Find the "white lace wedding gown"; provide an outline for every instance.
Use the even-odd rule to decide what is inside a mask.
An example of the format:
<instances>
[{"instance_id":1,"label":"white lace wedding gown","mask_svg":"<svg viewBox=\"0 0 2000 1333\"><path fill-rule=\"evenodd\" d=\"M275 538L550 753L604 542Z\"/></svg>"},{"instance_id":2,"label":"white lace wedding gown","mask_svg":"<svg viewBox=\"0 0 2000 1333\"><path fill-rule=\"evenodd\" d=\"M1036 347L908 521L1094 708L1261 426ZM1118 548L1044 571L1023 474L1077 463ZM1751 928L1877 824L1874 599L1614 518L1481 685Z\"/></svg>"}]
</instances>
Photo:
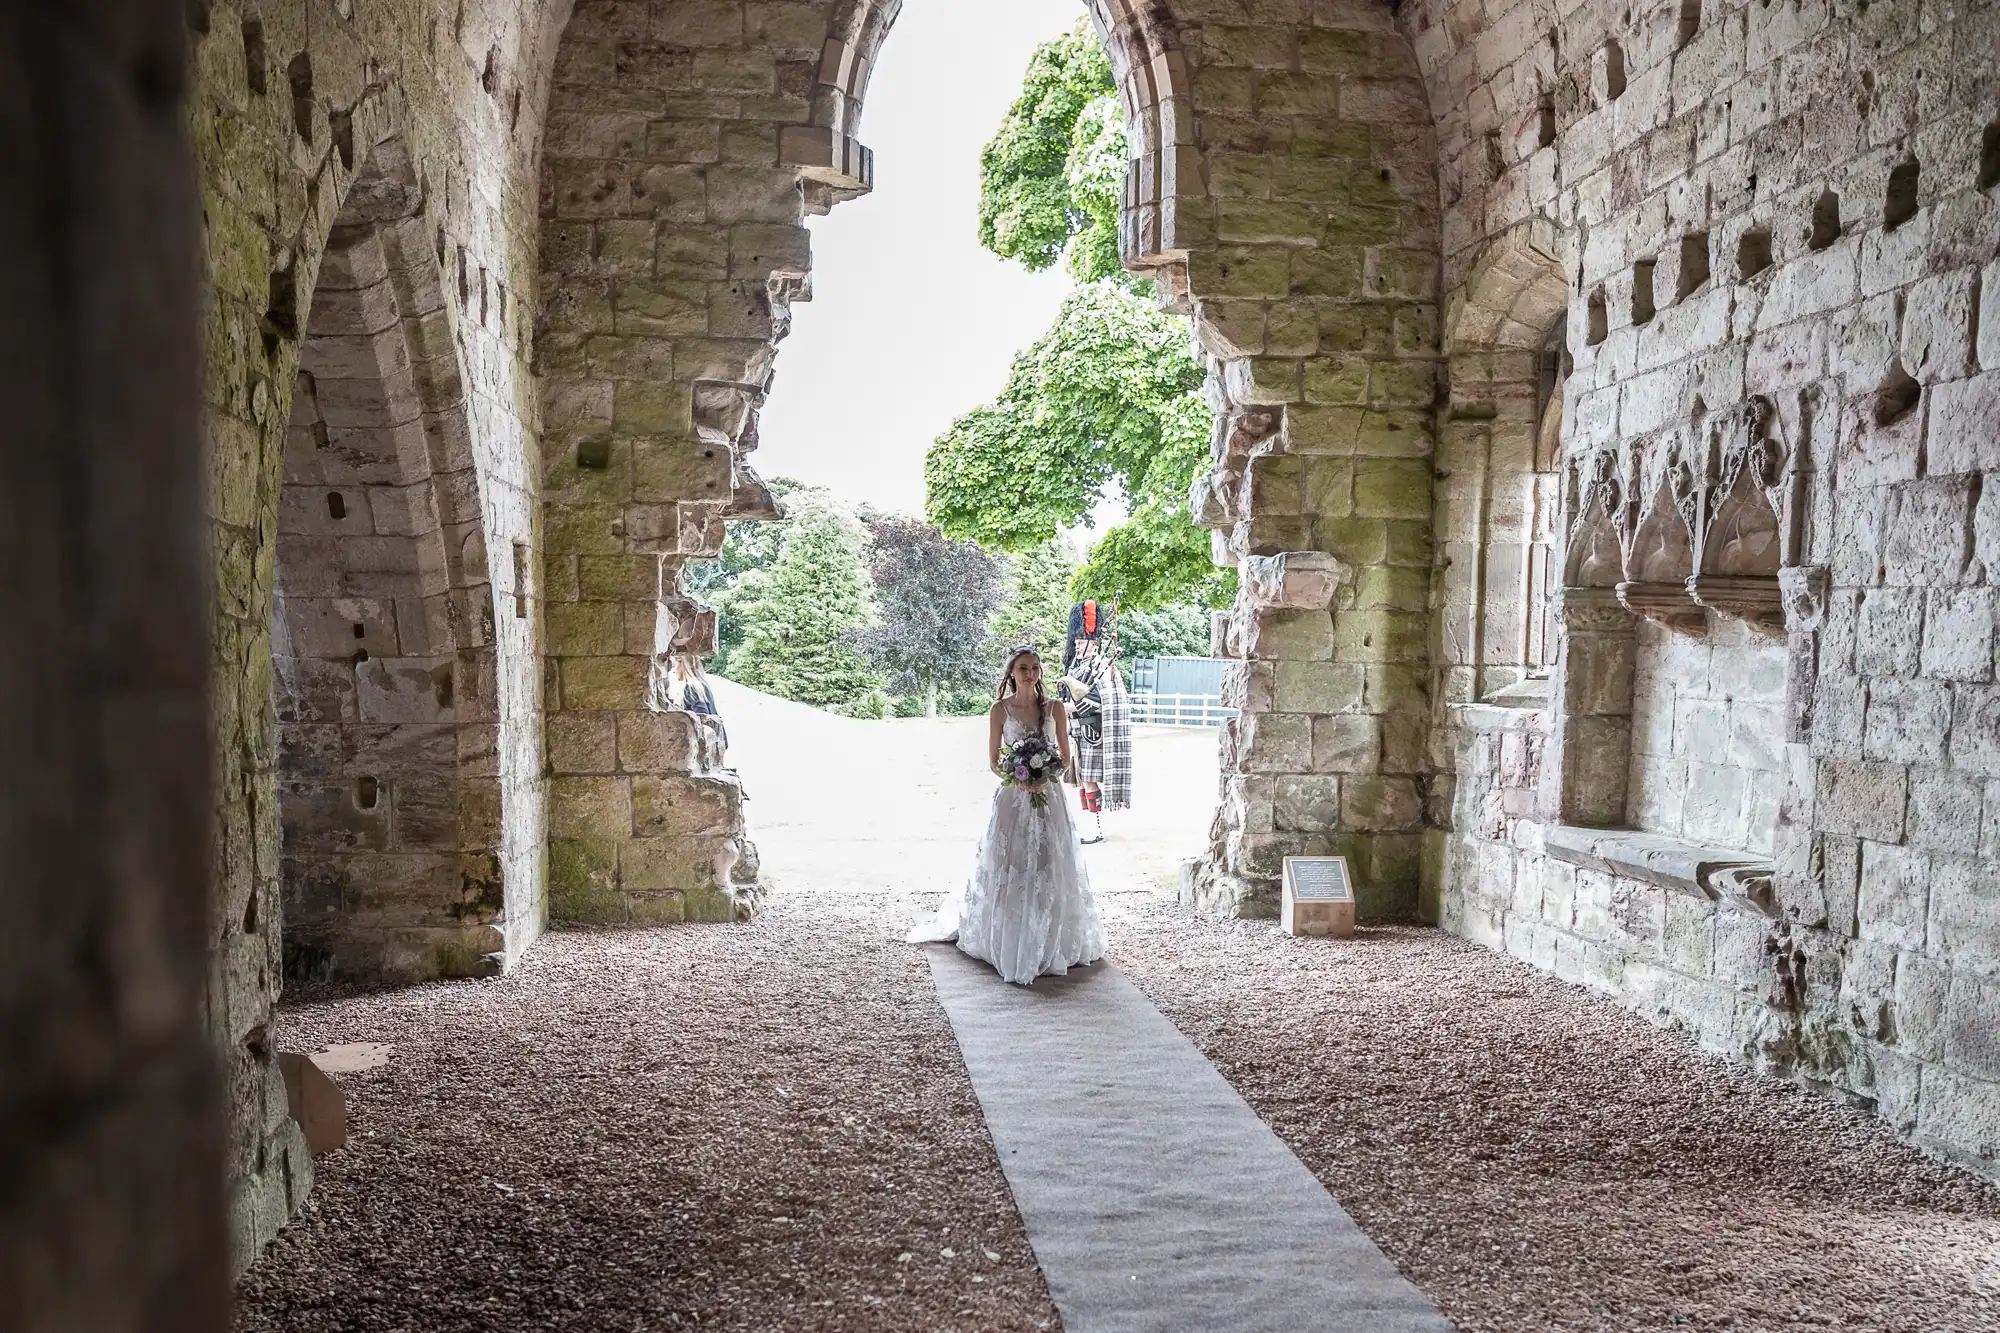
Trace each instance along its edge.
<instances>
[{"instance_id":1,"label":"white lace wedding gown","mask_svg":"<svg viewBox=\"0 0 2000 1333\"><path fill-rule=\"evenodd\" d=\"M935 916L918 924L907 937L911 943L955 941L962 952L991 964L1007 982L1027 985L1040 975L1061 973L1104 956L1107 941L1061 784L1052 781L1045 790L1047 806L1036 810L1028 793L1005 785L996 790L988 828L979 846L975 866L967 884L948 895ZM1003 745L1012 745L1033 730L1009 714L1003 727Z\"/></svg>"}]
</instances>

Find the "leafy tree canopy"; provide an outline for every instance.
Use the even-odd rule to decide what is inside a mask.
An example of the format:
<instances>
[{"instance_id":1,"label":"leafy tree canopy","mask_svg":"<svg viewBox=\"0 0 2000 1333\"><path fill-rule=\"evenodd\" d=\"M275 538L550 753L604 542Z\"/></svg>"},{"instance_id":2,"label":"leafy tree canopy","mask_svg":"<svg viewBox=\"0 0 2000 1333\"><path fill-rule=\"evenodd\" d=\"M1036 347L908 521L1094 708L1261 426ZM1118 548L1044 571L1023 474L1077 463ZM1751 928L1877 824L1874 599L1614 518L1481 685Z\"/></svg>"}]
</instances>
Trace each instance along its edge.
<instances>
[{"instance_id":1,"label":"leafy tree canopy","mask_svg":"<svg viewBox=\"0 0 2000 1333\"><path fill-rule=\"evenodd\" d=\"M729 678L762 691L818 706L854 706L880 687L854 645L856 637L873 619L869 585L862 561L862 534L857 523L828 504L799 504L783 525L782 546L775 563L738 581L753 585L734 608L744 627L742 644L728 657Z\"/></svg>"},{"instance_id":2,"label":"leafy tree canopy","mask_svg":"<svg viewBox=\"0 0 2000 1333\"><path fill-rule=\"evenodd\" d=\"M926 457L927 511L948 536L1020 553L1084 521L1104 487L1115 481L1128 501L1131 517L1104 537L1071 585L1073 595L1106 598L1122 593L1128 607L1159 606L1193 597L1212 602L1233 596L1233 576L1212 568L1208 539L1187 514L1187 495L1194 476L1207 466L1211 416L1198 390L1203 375L1193 358L1187 325L1137 293L1100 281L1070 293L1052 329L1016 359L999 399L960 418Z\"/></svg>"},{"instance_id":3,"label":"leafy tree canopy","mask_svg":"<svg viewBox=\"0 0 2000 1333\"><path fill-rule=\"evenodd\" d=\"M981 156L980 244L1002 257L1018 260L1031 271L1045 271L1067 254L1069 271L1080 283L1115 277L1121 272L1118 250L1118 206L1126 159L1126 136L1109 62L1086 21L1071 32L1038 48L1026 72L1022 91Z\"/></svg>"},{"instance_id":4,"label":"leafy tree canopy","mask_svg":"<svg viewBox=\"0 0 2000 1333\"><path fill-rule=\"evenodd\" d=\"M1061 541L1050 540L1005 558L1005 598L989 624L994 657L1001 658L1015 646L1030 645L1052 659L1059 659L1064 644L1072 600L1068 590L1077 565Z\"/></svg>"},{"instance_id":5,"label":"leafy tree canopy","mask_svg":"<svg viewBox=\"0 0 2000 1333\"><path fill-rule=\"evenodd\" d=\"M866 521L871 539L870 567L881 621L862 632L859 643L868 662L887 676L891 690L921 698L925 715L936 716L940 690L967 689L980 684L989 667L987 622L1003 598L999 564L975 544L950 541L935 527L913 518L875 514Z\"/></svg>"}]
</instances>

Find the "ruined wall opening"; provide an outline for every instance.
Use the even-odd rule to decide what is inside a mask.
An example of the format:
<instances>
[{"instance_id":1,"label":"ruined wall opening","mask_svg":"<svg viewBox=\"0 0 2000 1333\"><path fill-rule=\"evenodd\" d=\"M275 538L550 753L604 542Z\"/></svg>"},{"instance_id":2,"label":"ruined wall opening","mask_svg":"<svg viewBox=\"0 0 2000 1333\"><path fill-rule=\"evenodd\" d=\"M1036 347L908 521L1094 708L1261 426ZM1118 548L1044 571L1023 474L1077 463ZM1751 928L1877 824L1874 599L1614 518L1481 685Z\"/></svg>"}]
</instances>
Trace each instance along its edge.
<instances>
[{"instance_id":1,"label":"ruined wall opening","mask_svg":"<svg viewBox=\"0 0 2000 1333\"><path fill-rule=\"evenodd\" d=\"M415 170L399 141L377 144L335 219L310 300L287 437L279 502L272 632L284 968L287 979L380 983L495 972L505 951L499 788L491 739L497 718L492 597L461 372Z\"/></svg>"},{"instance_id":2,"label":"ruined wall opening","mask_svg":"<svg viewBox=\"0 0 2000 1333\"><path fill-rule=\"evenodd\" d=\"M1518 228L1493 246L1457 296L1448 347L1451 387L1440 443L1440 469L1449 475L1439 492L1440 567L1445 611L1437 660L1443 702L1516 697L1531 704L1546 697L1545 679L1556 658L1555 613L1561 534L1561 438L1569 360L1569 285L1560 255L1564 240L1545 222Z\"/></svg>"}]
</instances>

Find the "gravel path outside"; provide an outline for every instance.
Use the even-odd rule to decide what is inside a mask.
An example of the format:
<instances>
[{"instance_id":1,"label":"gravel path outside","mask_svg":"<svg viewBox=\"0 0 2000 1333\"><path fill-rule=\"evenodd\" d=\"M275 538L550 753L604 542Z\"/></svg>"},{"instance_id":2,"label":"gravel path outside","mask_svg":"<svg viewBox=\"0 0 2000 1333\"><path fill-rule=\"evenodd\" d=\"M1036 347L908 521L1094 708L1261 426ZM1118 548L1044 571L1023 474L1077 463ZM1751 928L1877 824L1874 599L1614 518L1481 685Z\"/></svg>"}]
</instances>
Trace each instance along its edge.
<instances>
[{"instance_id":1,"label":"gravel path outside","mask_svg":"<svg viewBox=\"0 0 2000 1333\"><path fill-rule=\"evenodd\" d=\"M1876 1121L1799 1087L1756 1078L1589 994L1437 930L1366 930L1351 941L1291 941L1268 922L1203 921L1169 903L1133 901L1114 934L1113 956L1328 1187L1375 1242L1467 1333L1850 1329L1900 1333L1992 1333L2000 1328L2000 1190L1926 1158Z\"/></svg>"},{"instance_id":2,"label":"gravel path outside","mask_svg":"<svg viewBox=\"0 0 2000 1333\"><path fill-rule=\"evenodd\" d=\"M878 902L808 898L781 902L755 923L613 933L554 933L511 976L289 1007L280 1016L281 1045L310 1051L335 1042L393 1042L387 1067L341 1078L350 1100L350 1146L323 1159L308 1207L258 1263L240 1288L237 1330L462 1331L724 1329L1036 1330L1058 1326L920 952L891 937Z\"/></svg>"}]
</instances>

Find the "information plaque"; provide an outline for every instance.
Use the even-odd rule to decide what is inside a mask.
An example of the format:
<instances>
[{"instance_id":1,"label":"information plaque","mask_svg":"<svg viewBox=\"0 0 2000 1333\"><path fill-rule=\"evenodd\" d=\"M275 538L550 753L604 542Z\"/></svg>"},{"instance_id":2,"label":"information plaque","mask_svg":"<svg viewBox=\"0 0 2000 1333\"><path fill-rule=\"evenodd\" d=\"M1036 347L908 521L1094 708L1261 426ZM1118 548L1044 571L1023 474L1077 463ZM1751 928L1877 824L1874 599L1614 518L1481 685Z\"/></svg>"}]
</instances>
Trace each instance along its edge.
<instances>
[{"instance_id":1,"label":"information plaque","mask_svg":"<svg viewBox=\"0 0 2000 1333\"><path fill-rule=\"evenodd\" d=\"M1349 937L1353 934L1355 910L1352 882L1346 858L1338 856L1288 857L1283 862L1280 925L1290 935Z\"/></svg>"},{"instance_id":2,"label":"information plaque","mask_svg":"<svg viewBox=\"0 0 2000 1333\"><path fill-rule=\"evenodd\" d=\"M1323 857L1294 857L1285 859L1285 870L1292 882L1293 895L1299 901L1351 902L1353 897L1346 859L1339 856Z\"/></svg>"}]
</instances>

